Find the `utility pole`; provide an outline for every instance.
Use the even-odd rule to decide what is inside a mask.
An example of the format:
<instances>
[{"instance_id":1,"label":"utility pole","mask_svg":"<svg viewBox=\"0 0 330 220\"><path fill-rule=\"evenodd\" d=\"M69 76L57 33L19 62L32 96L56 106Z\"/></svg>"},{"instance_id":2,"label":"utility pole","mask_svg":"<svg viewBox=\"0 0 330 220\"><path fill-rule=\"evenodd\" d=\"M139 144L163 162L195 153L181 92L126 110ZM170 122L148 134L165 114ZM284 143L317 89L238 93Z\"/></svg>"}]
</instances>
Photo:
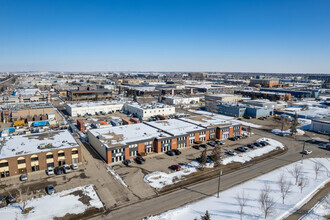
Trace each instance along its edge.
<instances>
[{"instance_id":1,"label":"utility pole","mask_svg":"<svg viewBox=\"0 0 330 220\"><path fill-rule=\"evenodd\" d=\"M222 174L222 170L221 168L219 172L218 185L217 198L219 198L220 188L220 178Z\"/></svg>"}]
</instances>

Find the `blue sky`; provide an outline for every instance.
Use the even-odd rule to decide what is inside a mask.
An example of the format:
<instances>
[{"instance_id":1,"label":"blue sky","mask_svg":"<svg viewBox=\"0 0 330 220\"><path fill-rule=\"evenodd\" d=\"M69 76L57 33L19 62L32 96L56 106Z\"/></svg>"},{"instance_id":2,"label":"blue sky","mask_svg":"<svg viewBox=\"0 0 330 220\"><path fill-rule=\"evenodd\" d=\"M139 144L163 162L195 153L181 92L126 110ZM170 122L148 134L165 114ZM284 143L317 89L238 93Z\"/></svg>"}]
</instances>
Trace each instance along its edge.
<instances>
[{"instance_id":1,"label":"blue sky","mask_svg":"<svg viewBox=\"0 0 330 220\"><path fill-rule=\"evenodd\" d=\"M0 71L42 70L75 71L229 71L270 72L330 72L330 0L324 0L215 0L104 0L47 0L33 1L0 0Z\"/></svg>"}]
</instances>

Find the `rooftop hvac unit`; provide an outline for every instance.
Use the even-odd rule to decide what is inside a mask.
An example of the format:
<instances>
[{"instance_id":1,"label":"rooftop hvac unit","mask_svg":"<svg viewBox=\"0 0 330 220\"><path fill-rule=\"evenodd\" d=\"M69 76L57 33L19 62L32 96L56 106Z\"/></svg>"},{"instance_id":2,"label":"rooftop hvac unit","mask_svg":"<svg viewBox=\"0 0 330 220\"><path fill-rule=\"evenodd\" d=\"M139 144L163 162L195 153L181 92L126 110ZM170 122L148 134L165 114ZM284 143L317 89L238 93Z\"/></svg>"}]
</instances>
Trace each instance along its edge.
<instances>
[{"instance_id":1,"label":"rooftop hvac unit","mask_svg":"<svg viewBox=\"0 0 330 220\"><path fill-rule=\"evenodd\" d=\"M46 145L44 144L40 144L39 147L39 149L45 149L46 147Z\"/></svg>"}]
</instances>

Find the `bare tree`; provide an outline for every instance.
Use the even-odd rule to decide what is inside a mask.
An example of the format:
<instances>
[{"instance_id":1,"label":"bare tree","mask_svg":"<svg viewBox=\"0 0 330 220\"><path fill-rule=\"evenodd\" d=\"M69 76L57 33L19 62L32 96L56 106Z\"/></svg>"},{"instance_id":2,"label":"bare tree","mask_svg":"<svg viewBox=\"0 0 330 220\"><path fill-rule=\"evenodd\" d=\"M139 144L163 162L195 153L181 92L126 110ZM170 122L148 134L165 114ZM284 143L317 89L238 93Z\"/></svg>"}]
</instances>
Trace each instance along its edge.
<instances>
[{"instance_id":1,"label":"bare tree","mask_svg":"<svg viewBox=\"0 0 330 220\"><path fill-rule=\"evenodd\" d=\"M315 162L314 163L313 167L315 174L315 180L317 180L318 176L320 171L323 166L323 164L321 162L317 161Z\"/></svg>"},{"instance_id":2,"label":"bare tree","mask_svg":"<svg viewBox=\"0 0 330 220\"><path fill-rule=\"evenodd\" d=\"M269 185L265 184L259 196L258 202L259 202L261 209L263 213L265 219L270 215L273 213L275 205L275 201L274 201L273 197L270 196L270 189Z\"/></svg>"},{"instance_id":3,"label":"bare tree","mask_svg":"<svg viewBox=\"0 0 330 220\"><path fill-rule=\"evenodd\" d=\"M297 185L299 177L302 175L302 170L303 172L302 166L301 166L297 164L296 163L293 169L288 171L292 176L294 179L295 177L295 185Z\"/></svg>"},{"instance_id":4,"label":"bare tree","mask_svg":"<svg viewBox=\"0 0 330 220\"><path fill-rule=\"evenodd\" d=\"M285 176L283 172L279 177L279 181L278 184L280 189L282 200L283 205L284 203L284 201L286 197L290 192L292 187L292 183L289 181L287 181Z\"/></svg>"},{"instance_id":5,"label":"bare tree","mask_svg":"<svg viewBox=\"0 0 330 220\"><path fill-rule=\"evenodd\" d=\"M21 205L21 210L23 214L24 212L29 198L30 192L29 187L27 187L25 191L25 193L23 188L19 188L17 189L18 195L18 201L20 201Z\"/></svg>"},{"instance_id":6,"label":"bare tree","mask_svg":"<svg viewBox=\"0 0 330 220\"><path fill-rule=\"evenodd\" d=\"M244 207L245 207L248 200L248 195L245 194L244 189L242 192L237 194L236 199L236 200L240 207L239 211L240 217L241 220L242 220L243 213Z\"/></svg>"},{"instance_id":7,"label":"bare tree","mask_svg":"<svg viewBox=\"0 0 330 220\"><path fill-rule=\"evenodd\" d=\"M215 164L215 166L219 165L221 160L221 149L219 145L216 145L212 151L212 155L211 157L213 161Z\"/></svg>"},{"instance_id":8,"label":"bare tree","mask_svg":"<svg viewBox=\"0 0 330 220\"><path fill-rule=\"evenodd\" d=\"M201 169L204 169L205 166L207 161L207 149L205 148L203 152L201 153L201 157L200 155L199 161L201 165Z\"/></svg>"},{"instance_id":9,"label":"bare tree","mask_svg":"<svg viewBox=\"0 0 330 220\"><path fill-rule=\"evenodd\" d=\"M252 136L251 135L252 130L250 126L247 127L248 136Z\"/></svg>"},{"instance_id":10,"label":"bare tree","mask_svg":"<svg viewBox=\"0 0 330 220\"><path fill-rule=\"evenodd\" d=\"M301 176L298 181L298 185L300 188L301 193L302 193L303 189L308 186L309 182L309 179L307 177Z\"/></svg>"},{"instance_id":11,"label":"bare tree","mask_svg":"<svg viewBox=\"0 0 330 220\"><path fill-rule=\"evenodd\" d=\"M291 135L293 135L297 133L297 129L298 121L297 113L295 113L294 117L291 122L291 128L290 126Z\"/></svg>"}]
</instances>

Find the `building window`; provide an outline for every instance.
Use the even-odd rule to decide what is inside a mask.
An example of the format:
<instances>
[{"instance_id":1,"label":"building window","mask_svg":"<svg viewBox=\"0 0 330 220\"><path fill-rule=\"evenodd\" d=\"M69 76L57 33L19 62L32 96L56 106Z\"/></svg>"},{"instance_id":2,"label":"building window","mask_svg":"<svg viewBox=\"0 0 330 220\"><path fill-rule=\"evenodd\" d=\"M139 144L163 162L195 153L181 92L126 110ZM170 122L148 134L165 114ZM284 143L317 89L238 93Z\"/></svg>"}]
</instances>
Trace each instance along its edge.
<instances>
[{"instance_id":1,"label":"building window","mask_svg":"<svg viewBox=\"0 0 330 220\"><path fill-rule=\"evenodd\" d=\"M72 155L78 154L78 150L72 150Z\"/></svg>"},{"instance_id":2,"label":"building window","mask_svg":"<svg viewBox=\"0 0 330 220\"><path fill-rule=\"evenodd\" d=\"M25 159L21 159L17 161L18 164L22 164L26 163Z\"/></svg>"},{"instance_id":3,"label":"building window","mask_svg":"<svg viewBox=\"0 0 330 220\"><path fill-rule=\"evenodd\" d=\"M54 163L47 163L47 168L50 167L54 167Z\"/></svg>"},{"instance_id":4,"label":"building window","mask_svg":"<svg viewBox=\"0 0 330 220\"><path fill-rule=\"evenodd\" d=\"M2 162L4 163L0 163L0 167L7 167L9 165L8 162Z\"/></svg>"},{"instance_id":5,"label":"building window","mask_svg":"<svg viewBox=\"0 0 330 220\"><path fill-rule=\"evenodd\" d=\"M59 153L58 152L58 157L64 157L65 155L65 153L63 152Z\"/></svg>"},{"instance_id":6,"label":"building window","mask_svg":"<svg viewBox=\"0 0 330 220\"><path fill-rule=\"evenodd\" d=\"M38 157L32 157L31 159L31 163L32 162L38 161Z\"/></svg>"},{"instance_id":7,"label":"building window","mask_svg":"<svg viewBox=\"0 0 330 220\"><path fill-rule=\"evenodd\" d=\"M52 159L53 158L53 154L48 154L47 156L46 154L46 159Z\"/></svg>"}]
</instances>

